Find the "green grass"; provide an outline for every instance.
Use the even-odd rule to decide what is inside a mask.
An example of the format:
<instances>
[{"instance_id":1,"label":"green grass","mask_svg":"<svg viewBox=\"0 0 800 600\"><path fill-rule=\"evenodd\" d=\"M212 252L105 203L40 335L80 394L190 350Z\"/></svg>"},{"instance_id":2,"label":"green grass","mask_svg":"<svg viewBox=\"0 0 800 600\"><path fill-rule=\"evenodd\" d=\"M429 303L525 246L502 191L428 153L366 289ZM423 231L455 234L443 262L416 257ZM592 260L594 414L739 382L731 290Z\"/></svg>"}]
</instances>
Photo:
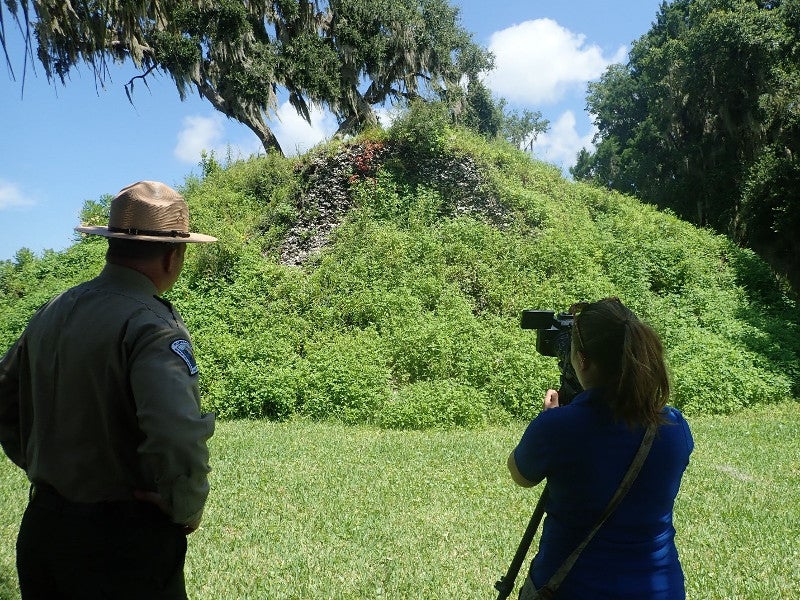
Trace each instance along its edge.
<instances>
[{"instance_id":1,"label":"green grass","mask_svg":"<svg viewBox=\"0 0 800 600\"><path fill-rule=\"evenodd\" d=\"M191 536L186 575L191 597L202 599L348 598L431 599L496 598L493 583L506 569L540 492L515 487L506 474L505 459L525 425L477 430L409 432L302 422L276 423L272 422L220 422L213 443L213 489L202 529ZM675 508L678 542L690 599L794 599L800 586L800 464L800 404L789 403L732 416L692 418L696 449ZM8 460L0 460L0 600L17 599L13 540L28 493L24 477Z\"/></svg>"}]
</instances>

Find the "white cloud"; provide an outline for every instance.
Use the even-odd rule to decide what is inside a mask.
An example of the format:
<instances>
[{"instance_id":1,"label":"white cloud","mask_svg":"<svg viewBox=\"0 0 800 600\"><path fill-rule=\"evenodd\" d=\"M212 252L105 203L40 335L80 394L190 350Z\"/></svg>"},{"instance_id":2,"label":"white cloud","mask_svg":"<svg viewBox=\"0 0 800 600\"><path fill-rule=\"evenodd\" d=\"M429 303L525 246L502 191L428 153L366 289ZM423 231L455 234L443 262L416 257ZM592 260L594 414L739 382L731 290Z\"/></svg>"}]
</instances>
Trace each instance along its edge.
<instances>
[{"instance_id":1,"label":"white cloud","mask_svg":"<svg viewBox=\"0 0 800 600\"><path fill-rule=\"evenodd\" d=\"M182 162L196 164L201 161L202 152L213 153L218 160L241 159L264 152L263 146L255 135L243 125L226 119L220 112L206 116L195 115L183 118L183 127L179 132L174 154ZM289 155L304 152L333 134L337 128L333 115L313 106L310 112L311 123L306 122L287 101L278 108L276 119L268 124L278 140L285 154ZM238 141L230 140L233 135L241 137Z\"/></svg>"},{"instance_id":2,"label":"white cloud","mask_svg":"<svg viewBox=\"0 0 800 600\"><path fill-rule=\"evenodd\" d=\"M248 133L246 138L238 141L225 141L229 136L226 126L226 119L220 112L209 116L203 116L197 115L185 117L173 153L181 162L192 164L198 164L201 160L203 151L207 154L213 153L218 160L245 158L260 151L261 146L254 134Z\"/></svg>"},{"instance_id":3,"label":"white cloud","mask_svg":"<svg viewBox=\"0 0 800 600\"><path fill-rule=\"evenodd\" d=\"M565 111L546 133L539 134L532 146L534 156L539 159L557 165L564 171L575 164L576 155L582 148L593 149L592 139L597 129L592 125L586 135L580 135L577 130L576 117L572 111Z\"/></svg>"},{"instance_id":4,"label":"white cloud","mask_svg":"<svg viewBox=\"0 0 800 600\"><path fill-rule=\"evenodd\" d=\"M273 131L278 139L285 154L290 155L299 154L306 151L332 135L336 129L335 118L329 113L312 105L310 112L311 124L298 114L294 107L287 101L280 105L277 112L278 122L274 124Z\"/></svg>"},{"instance_id":5,"label":"white cloud","mask_svg":"<svg viewBox=\"0 0 800 600\"><path fill-rule=\"evenodd\" d=\"M606 57L597 45L586 45L586 36L569 31L551 19L536 19L493 33L488 48L495 54L495 70L487 74L486 83L494 93L514 103L541 104L558 102L567 92L577 89L583 92L588 81L598 78L609 64L624 61L626 53L625 47L620 47L613 56Z\"/></svg>"},{"instance_id":6,"label":"white cloud","mask_svg":"<svg viewBox=\"0 0 800 600\"><path fill-rule=\"evenodd\" d=\"M402 113L403 109L401 107L392 105L385 105L374 108L380 125L385 128L389 128Z\"/></svg>"},{"instance_id":7,"label":"white cloud","mask_svg":"<svg viewBox=\"0 0 800 600\"><path fill-rule=\"evenodd\" d=\"M21 189L17 185L7 181L0 180L0 210L12 208L16 208L33 206L36 202L30 197L25 195Z\"/></svg>"},{"instance_id":8,"label":"white cloud","mask_svg":"<svg viewBox=\"0 0 800 600\"><path fill-rule=\"evenodd\" d=\"M183 162L196 164L200 161L202 152L210 153L220 143L224 134L224 127L223 116L215 114L209 117L199 116L188 116L183 119L183 126L178 135L177 145L174 149L175 156Z\"/></svg>"}]
</instances>

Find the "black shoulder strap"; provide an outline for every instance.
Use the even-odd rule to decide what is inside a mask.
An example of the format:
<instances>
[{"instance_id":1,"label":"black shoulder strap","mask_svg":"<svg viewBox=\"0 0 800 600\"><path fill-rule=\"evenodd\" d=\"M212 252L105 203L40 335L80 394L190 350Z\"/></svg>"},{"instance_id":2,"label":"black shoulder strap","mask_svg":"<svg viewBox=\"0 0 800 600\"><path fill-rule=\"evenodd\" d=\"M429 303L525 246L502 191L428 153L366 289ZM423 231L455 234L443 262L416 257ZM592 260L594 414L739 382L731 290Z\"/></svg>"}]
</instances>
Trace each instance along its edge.
<instances>
[{"instance_id":1,"label":"black shoulder strap","mask_svg":"<svg viewBox=\"0 0 800 600\"><path fill-rule=\"evenodd\" d=\"M589 532L585 538L552 576L545 586L538 591L546 599L556 591L582 552L604 523L611 515L627 493L632 485L646 459L657 431L657 425L651 424L646 430L640 446L620 485L594 527Z\"/></svg>"}]
</instances>

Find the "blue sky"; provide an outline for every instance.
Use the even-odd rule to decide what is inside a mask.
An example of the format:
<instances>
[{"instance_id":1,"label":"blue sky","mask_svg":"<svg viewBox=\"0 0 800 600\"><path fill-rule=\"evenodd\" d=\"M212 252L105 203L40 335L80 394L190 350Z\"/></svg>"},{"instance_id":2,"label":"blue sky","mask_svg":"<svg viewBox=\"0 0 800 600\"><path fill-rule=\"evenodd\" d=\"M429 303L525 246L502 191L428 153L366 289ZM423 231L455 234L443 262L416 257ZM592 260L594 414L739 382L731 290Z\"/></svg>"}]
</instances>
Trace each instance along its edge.
<instances>
[{"instance_id":1,"label":"blue sky","mask_svg":"<svg viewBox=\"0 0 800 600\"><path fill-rule=\"evenodd\" d=\"M93 75L85 66L75 70L66 84L48 83L40 63L29 63L23 82L23 55L20 39L6 22L14 78L5 66L0 66L0 260L11 259L23 246L40 254L45 249L61 250L72 244L83 201L110 194L135 181L151 178L178 187L189 174L198 174L201 150L213 150L218 157L246 157L260 150L260 145L249 129L221 115L195 94L181 102L173 82L164 75L150 81L149 89L137 84L131 106L122 87L135 73L129 64L114 68L104 88L98 88ZM575 0L567 2L532 0L456 0L463 26L474 34L474 40L495 52L497 68L486 79L495 96L507 98L510 108L541 111L552 127L536 141L535 156L567 170L578 150L592 142L591 118L585 111L586 82L597 79L609 63L624 61L632 42L646 32L654 20L662 0ZM286 105L279 108L280 121L270 122L286 154L302 152L334 133L336 124L330 116L318 111L309 126Z\"/></svg>"}]
</instances>

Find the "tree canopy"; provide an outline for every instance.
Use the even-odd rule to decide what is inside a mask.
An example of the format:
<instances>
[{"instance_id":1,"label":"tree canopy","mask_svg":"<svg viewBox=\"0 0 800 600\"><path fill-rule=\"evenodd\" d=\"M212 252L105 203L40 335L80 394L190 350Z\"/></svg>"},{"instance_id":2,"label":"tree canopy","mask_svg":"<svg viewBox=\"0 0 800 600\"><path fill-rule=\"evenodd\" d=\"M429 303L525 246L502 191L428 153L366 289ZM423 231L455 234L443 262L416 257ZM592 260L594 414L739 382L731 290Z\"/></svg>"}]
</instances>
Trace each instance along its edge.
<instances>
[{"instance_id":1,"label":"tree canopy","mask_svg":"<svg viewBox=\"0 0 800 600\"><path fill-rule=\"evenodd\" d=\"M7 0L0 7L0 43L6 52L6 9L26 34L26 51L37 54L49 79L64 82L71 69L82 62L89 65L100 84L109 77L108 63L130 61L142 72L126 84L129 97L136 83L160 72L171 76L182 99L193 90L227 116L245 124L259 137L265 149L282 150L266 121L277 109L279 91L285 91L292 106L308 121L313 105L327 107L338 119L340 133L352 133L377 123L375 107L385 103L428 96L448 102L456 112L462 111L467 99L461 81L477 82L478 74L492 67L492 57L460 26L458 10L445 0L268 0L242 2L238 0L196 0L137 2L114 0L108 2L43 0Z\"/></svg>"},{"instance_id":2,"label":"tree canopy","mask_svg":"<svg viewBox=\"0 0 800 600\"><path fill-rule=\"evenodd\" d=\"M633 44L628 64L610 66L599 81L590 85L587 102L598 129L595 152L582 151L572 172L575 177L634 194L647 201L675 210L680 216L727 233L741 243L753 246L789 277L797 289L800 285L800 252L796 232L800 223L800 102L800 0L677 0L663 3L652 28Z\"/></svg>"}]
</instances>

